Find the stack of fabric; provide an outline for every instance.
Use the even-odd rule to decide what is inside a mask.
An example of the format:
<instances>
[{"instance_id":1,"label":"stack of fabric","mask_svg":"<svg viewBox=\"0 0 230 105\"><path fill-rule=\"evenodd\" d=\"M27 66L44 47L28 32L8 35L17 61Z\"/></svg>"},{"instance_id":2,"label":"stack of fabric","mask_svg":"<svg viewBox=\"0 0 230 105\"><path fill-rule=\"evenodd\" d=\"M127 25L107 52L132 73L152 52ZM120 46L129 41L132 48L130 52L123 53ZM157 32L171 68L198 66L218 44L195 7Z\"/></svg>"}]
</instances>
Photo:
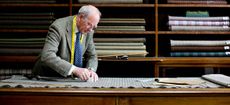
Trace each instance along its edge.
<instances>
[{"instance_id":1,"label":"stack of fabric","mask_svg":"<svg viewBox=\"0 0 230 105\"><path fill-rule=\"evenodd\" d=\"M55 19L54 17L54 13L50 12L18 12L6 12L8 13L1 12L0 19L0 29L42 29L47 30L49 26L53 21Z\"/></svg>"},{"instance_id":2,"label":"stack of fabric","mask_svg":"<svg viewBox=\"0 0 230 105\"><path fill-rule=\"evenodd\" d=\"M230 56L230 40L170 40L171 48L171 50L170 55L174 57L225 57Z\"/></svg>"},{"instance_id":3,"label":"stack of fabric","mask_svg":"<svg viewBox=\"0 0 230 105\"><path fill-rule=\"evenodd\" d=\"M37 3L44 4L49 4L56 3L56 0L1 0L0 3L8 3L13 4L11 3L18 4L39 4Z\"/></svg>"},{"instance_id":4,"label":"stack of fabric","mask_svg":"<svg viewBox=\"0 0 230 105\"><path fill-rule=\"evenodd\" d=\"M18 55L16 56L20 55L31 56L31 55L38 56L41 51L45 41L45 38L27 38L21 37L23 38L1 38L0 41L0 55Z\"/></svg>"},{"instance_id":5,"label":"stack of fabric","mask_svg":"<svg viewBox=\"0 0 230 105\"><path fill-rule=\"evenodd\" d=\"M145 57L147 53L145 43L145 38L94 38L96 49L97 53L99 57L104 57L119 56L123 56L123 55L135 57Z\"/></svg>"},{"instance_id":6,"label":"stack of fabric","mask_svg":"<svg viewBox=\"0 0 230 105\"><path fill-rule=\"evenodd\" d=\"M25 63L19 63L15 64L11 63L12 64L7 64L1 63L0 66L1 67L0 70L0 80L7 79L7 78L11 78L13 74L14 75L31 75L32 73L32 69L31 69L33 64L29 65L31 64Z\"/></svg>"},{"instance_id":7,"label":"stack of fabric","mask_svg":"<svg viewBox=\"0 0 230 105\"><path fill-rule=\"evenodd\" d=\"M79 3L143 3L143 0L78 0Z\"/></svg>"},{"instance_id":8,"label":"stack of fabric","mask_svg":"<svg viewBox=\"0 0 230 105\"><path fill-rule=\"evenodd\" d=\"M167 0L168 3L177 4L221 4L221 5L225 4L226 6L227 2L226 0Z\"/></svg>"},{"instance_id":9,"label":"stack of fabric","mask_svg":"<svg viewBox=\"0 0 230 105\"><path fill-rule=\"evenodd\" d=\"M230 30L229 25L229 16L220 16L210 17L208 13L209 12L203 11L188 11L185 17L181 16L169 16L169 29L173 31L228 31Z\"/></svg>"},{"instance_id":10,"label":"stack of fabric","mask_svg":"<svg viewBox=\"0 0 230 105\"><path fill-rule=\"evenodd\" d=\"M107 31L145 31L145 27L146 23L145 24L145 19L141 18L102 18L100 21L96 30Z\"/></svg>"}]
</instances>

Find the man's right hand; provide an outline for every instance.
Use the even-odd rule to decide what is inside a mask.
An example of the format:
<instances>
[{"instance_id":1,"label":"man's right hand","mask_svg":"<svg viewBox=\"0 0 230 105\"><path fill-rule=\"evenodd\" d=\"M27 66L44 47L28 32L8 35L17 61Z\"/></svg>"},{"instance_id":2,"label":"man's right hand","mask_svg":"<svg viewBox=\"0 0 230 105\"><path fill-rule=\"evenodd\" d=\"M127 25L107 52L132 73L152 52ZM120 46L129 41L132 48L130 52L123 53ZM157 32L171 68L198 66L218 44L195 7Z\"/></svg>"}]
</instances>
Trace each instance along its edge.
<instances>
[{"instance_id":1,"label":"man's right hand","mask_svg":"<svg viewBox=\"0 0 230 105\"><path fill-rule=\"evenodd\" d=\"M79 78L84 81L87 81L90 77L90 71L88 69L84 68L78 68L73 70L73 74Z\"/></svg>"}]
</instances>

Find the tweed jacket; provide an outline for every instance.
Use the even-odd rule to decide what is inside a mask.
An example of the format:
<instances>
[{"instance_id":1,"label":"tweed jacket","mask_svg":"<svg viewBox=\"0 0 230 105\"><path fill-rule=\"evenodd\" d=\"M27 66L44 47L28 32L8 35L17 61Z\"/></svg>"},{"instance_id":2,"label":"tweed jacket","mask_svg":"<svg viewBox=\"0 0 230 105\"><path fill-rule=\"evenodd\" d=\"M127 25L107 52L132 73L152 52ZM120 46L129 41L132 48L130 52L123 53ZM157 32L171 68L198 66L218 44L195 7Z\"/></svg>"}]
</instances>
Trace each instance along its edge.
<instances>
[{"instance_id":1,"label":"tweed jacket","mask_svg":"<svg viewBox=\"0 0 230 105\"><path fill-rule=\"evenodd\" d=\"M71 58L71 54L72 28L73 20L74 16L69 16L67 17L61 18L56 20L50 25L43 49L37 60L33 69L33 74L37 75L48 76L62 76L66 77L72 65L70 62ZM96 72L98 64L97 56L94 43L93 40L93 33L95 32L90 32L86 34L82 34L84 35L82 43L83 53L83 58L84 64L83 64L85 68L91 68Z\"/></svg>"}]
</instances>

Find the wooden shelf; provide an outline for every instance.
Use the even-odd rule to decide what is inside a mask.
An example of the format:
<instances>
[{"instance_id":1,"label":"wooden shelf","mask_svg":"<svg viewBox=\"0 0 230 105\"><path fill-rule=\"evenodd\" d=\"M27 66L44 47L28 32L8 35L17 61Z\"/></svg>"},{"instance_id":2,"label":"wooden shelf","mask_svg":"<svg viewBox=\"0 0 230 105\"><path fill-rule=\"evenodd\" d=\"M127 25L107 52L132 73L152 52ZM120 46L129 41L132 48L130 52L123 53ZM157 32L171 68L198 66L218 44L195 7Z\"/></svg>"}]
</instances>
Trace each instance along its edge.
<instances>
[{"instance_id":1,"label":"wooden shelf","mask_svg":"<svg viewBox=\"0 0 230 105\"><path fill-rule=\"evenodd\" d=\"M99 34L127 34L134 35L138 34L149 35L153 35L156 33L153 31L142 31L144 32L140 31L135 31L137 32L131 31L97 31L94 33Z\"/></svg>"},{"instance_id":2,"label":"wooden shelf","mask_svg":"<svg viewBox=\"0 0 230 105\"><path fill-rule=\"evenodd\" d=\"M69 4L0 4L0 7L69 7Z\"/></svg>"},{"instance_id":3,"label":"wooden shelf","mask_svg":"<svg viewBox=\"0 0 230 105\"><path fill-rule=\"evenodd\" d=\"M158 7L172 7L177 8L184 7L182 8L195 7L199 7L203 8L207 7L216 8L230 8L230 5L222 5L208 4L158 4Z\"/></svg>"},{"instance_id":4,"label":"wooden shelf","mask_svg":"<svg viewBox=\"0 0 230 105\"><path fill-rule=\"evenodd\" d=\"M130 8L134 8L132 7L139 8L154 7L155 7L155 4L92 4L95 6L100 8L101 7L107 7L112 8L117 7L120 8L118 7ZM74 4L71 6L76 7L81 7L82 5L86 5L84 4Z\"/></svg>"},{"instance_id":5,"label":"wooden shelf","mask_svg":"<svg viewBox=\"0 0 230 105\"><path fill-rule=\"evenodd\" d=\"M5 62L14 63L19 62L17 63L22 62L24 62L25 63L27 62L32 63L30 62L34 63L35 63L35 62L37 58L37 56L15 56L17 55L13 56L2 56L1 54L0 58L0 62Z\"/></svg>"},{"instance_id":6,"label":"wooden shelf","mask_svg":"<svg viewBox=\"0 0 230 105\"><path fill-rule=\"evenodd\" d=\"M130 57L126 60L127 59L118 59L115 57L106 57L100 58L101 57L97 58L100 60L98 61L151 61L158 62L163 60L158 58L152 57ZM33 62L31 63L35 62L35 61L37 58L37 56L0 56L0 62Z\"/></svg>"},{"instance_id":7,"label":"wooden shelf","mask_svg":"<svg viewBox=\"0 0 230 105\"><path fill-rule=\"evenodd\" d=\"M162 61L160 62L158 62L155 72L158 73L154 76L158 77L159 75L158 76L160 68L161 67L185 67L189 68L198 67L219 67L223 68L230 67L230 59L227 57L185 57L187 58L183 57L160 57L158 58Z\"/></svg>"},{"instance_id":8,"label":"wooden shelf","mask_svg":"<svg viewBox=\"0 0 230 105\"><path fill-rule=\"evenodd\" d=\"M176 34L189 34L187 35L191 34L194 35L207 34L214 35L212 34L217 35L217 34L220 35L229 35L230 33L230 31L160 31L157 33L162 35L167 34L173 34L171 35Z\"/></svg>"},{"instance_id":9,"label":"wooden shelf","mask_svg":"<svg viewBox=\"0 0 230 105\"><path fill-rule=\"evenodd\" d=\"M192 69L190 68L205 67L212 67L223 68L230 67L230 59L227 57L159 57L158 59L162 60L160 61L162 62L156 62L156 66L154 72L155 72L154 76L157 77L161 76L160 75L160 68L176 68L180 67L189 68L190 71ZM164 72L163 75L164 76L165 76ZM186 68L185 70L187 70Z\"/></svg>"},{"instance_id":10,"label":"wooden shelf","mask_svg":"<svg viewBox=\"0 0 230 105\"><path fill-rule=\"evenodd\" d=\"M168 64L229 64L230 62L230 61L229 57L160 57L157 59L161 59L162 63L161 61L162 65L163 63Z\"/></svg>"},{"instance_id":11,"label":"wooden shelf","mask_svg":"<svg viewBox=\"0 0 230 105\"><path fill-rule=\"evenodd\" d=\"M0 29L0 32L9 32L22 33L28 33L26 32L31 33L46 33L49 31L47 30L43 30L29 29Z\"/></svg>"},{"instance_id":12,"label":"wooden shelf","mask_svg":"<svg viewBox=\"0 0 230 105\"><path fill-rule=\"evenodd\" d=\"M161 59L154 57L130 57L127 59L119 59L115 57L109 57L107 58L99 58L99 61L126 61L124 62L129 61L145 61L143 62L147 61L158 62L163 61Z\"/></svg>"},{"instance_id":13,"label":"wooden shelf","mask_svg":"<svg viewBox=\"0 0 230 105\"><path fill-rule=\"evenodd\" d=\"M158 0L158 4L156 6L156 38L157 44L156 49L157 51L156 56L160 56L161 57L157 57L162 60L161 62L157 62L155 71L156 77L158 77L159 71L160 69L167 68L173 68L184 67L189 69L190 70L189 68L196 67L204 67L221 68L230 67L230 62L229 57L169 57L170 48L170 44L168 42L171 40L224 40L228 40L230 39L229 35L230 31L172 31L168 29L168 16L185 16L187 10L188 11L208 11L210 16L230 16L230 14L224 11L229 11L230 7L230 5L229 4L225 5L213 4L166 4L167 0L162 1ZM167 51L166 49L161 47L167 47Z\"/></svg>"}]
</instances>

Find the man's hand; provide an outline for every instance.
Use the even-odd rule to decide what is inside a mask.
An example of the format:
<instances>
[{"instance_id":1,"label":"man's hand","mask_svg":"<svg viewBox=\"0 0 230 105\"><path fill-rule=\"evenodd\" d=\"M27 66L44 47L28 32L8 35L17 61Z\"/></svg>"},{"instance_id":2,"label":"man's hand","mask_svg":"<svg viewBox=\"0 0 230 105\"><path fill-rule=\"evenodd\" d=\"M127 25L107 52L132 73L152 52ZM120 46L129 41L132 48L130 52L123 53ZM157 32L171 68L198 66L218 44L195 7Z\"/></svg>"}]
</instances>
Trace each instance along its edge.
<instances>
[{"instance_id":1,"label":"man's hand","mask_svg":"<svg viewBox=\"0 0 230 105\"><path fill-rule=\"evenodd\" d=\"M81 79L81 80L86 81L90 78L90 71L88 69L84 68L78 68L73 70L73 74Z\"/></svg>"},{"instance_id":2,"label":"man's hand","mask_svg":"<svg viewBox=\"0 0 230 105\"><path fill-rule=\"evenodd\" d=\"M98 76L94 71L90 70L89 69L90 73L90 76L91 82L96 82L98 80Z\"/></svg>"},{"instance_id":3,"label":"man's hand","mask_svg":"<svg viewBox=\"0 0 230 105\"><path fill-rule=\"evenodd\" d=\"M78 68L73 70L73 74L79 78L84 81L90 81L94 82L98 80L98 76L94 71L84 68Z\"/></svg>"}]
</instances>

